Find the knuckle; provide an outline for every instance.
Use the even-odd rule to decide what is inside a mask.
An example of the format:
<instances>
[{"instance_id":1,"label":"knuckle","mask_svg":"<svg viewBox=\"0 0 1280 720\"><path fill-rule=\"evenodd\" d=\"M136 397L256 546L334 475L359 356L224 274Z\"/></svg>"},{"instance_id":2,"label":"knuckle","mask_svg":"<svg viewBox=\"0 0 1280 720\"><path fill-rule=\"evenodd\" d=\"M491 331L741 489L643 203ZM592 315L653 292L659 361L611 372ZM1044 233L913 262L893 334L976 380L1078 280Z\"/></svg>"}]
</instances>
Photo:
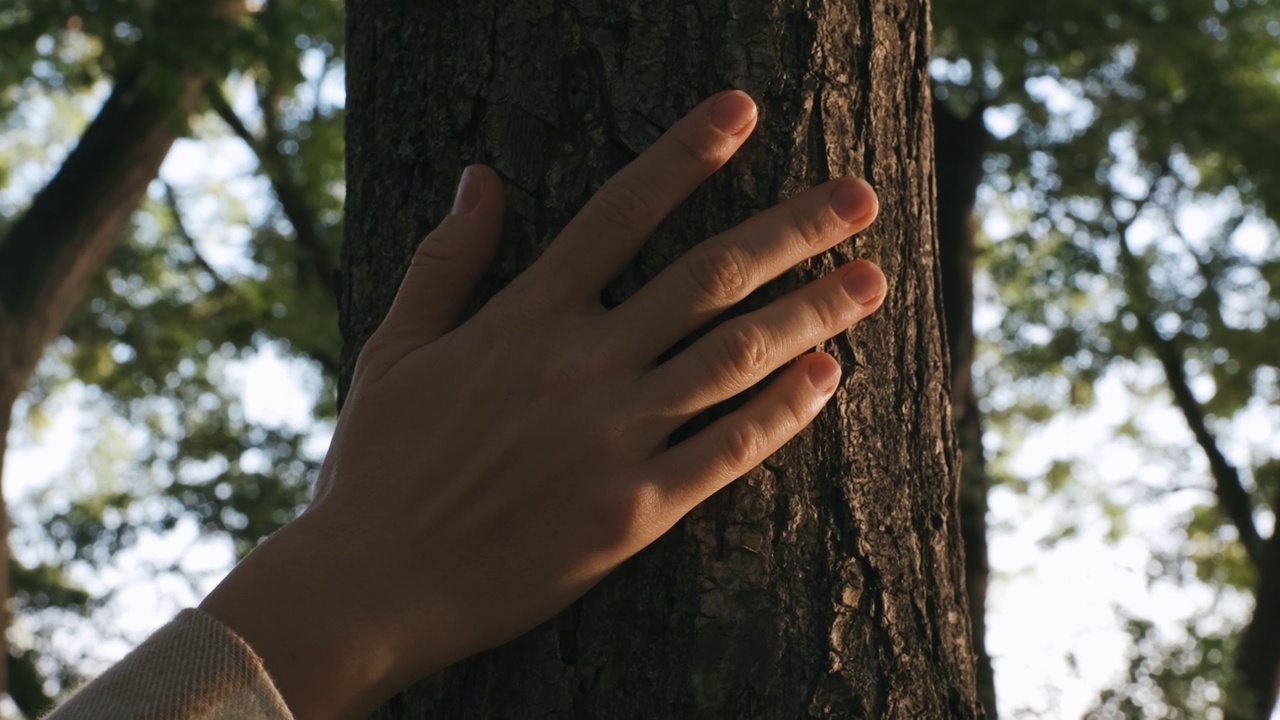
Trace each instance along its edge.
<instances>
[{"instance_id":1,"label":"knuckle","mask_svg":"<svg viewBox=\"0 0 1280 720\"><path fill-rule=\"evenodd\" d=\"M676 147L694 163L700 166L719 167L722 151L720 145L712 141L708 134L702 134L689 131L673 133L672 138Z\"/></svg>"},{"instance_id":2,"label":"knuckle","mask_svg":"<svg viewBox=\"0 0 1280 720\"><path fill-rule=\"evenodd\" d=\"M663 501L662 494L653 483L641 483L621 490L612 508L612 525L622 541L635 541L648 542L662 533L661 521Z\"/></svg>"},{"instance_id":3,"label":"knuckle","mask_svg":"<svg viewBox=\"0 0 1280 720\"><path fill-rule=\"evenodd\" d=\"M785 414L786 426L793 432L797 432L809 422L810 412L810 406L799 393L789 393L783 397L782 403Z\"/></svg>"},{"instance_id":4,"label":"knuckle","mask_svg":"<svg viewBox=\"0 0 1280 720\"><path fill-rule=\"evenodd\" d=\"M847 298L836 297L829 293L815 295L808 304L814 320L822 330L833 331L842 329L847 326L846 318L850 315Z\"/></svg>"},{"instance_id":5,"label":"knuckle","mask_svg":"<svg viewBox=\"0 0 1280 720\"><path fill-rule=\"evenodd\" d=\"M747 286L747 277L745 265L739 250L728 244L693 254L687 267L693 282L700 291L715 303L731 303L740 299Z\"/></svg>"},{"instance_id":6,"label":"knuckle","mask_svg":"<svg viewBox=\"0 0 1280 720\"><path fill-rule=\"evenodd\" d=\"M765 429L755 420L744 420L728 428L724 437L724 456L726 464L735 472L744 471L755 464L764 445L765 439Z\"/></svg>"},{"instance_id":7,"label":"knuckle","mask_svg":"<svg viewBox=\"0 0 1280 720\"><path fill-rule=\"evenodd\" d=\"M791 210L790 224L794 235L807 250L815 250L825 247L829 233L827 225L821 218L815 217L811 211L800 203L795 203Z\"/></svg>"},{"instance_id":8,"label":"knuckle","mask_svg":"<svg viewBox=\"0 0 1280 720\"><path fill-rule=\"evenodd\" d=\"M747 383L762 371L767 361L768 355L767 340L763 331L756 326L743 323L730 328L725 338L723 346L723 361L724 371L729 377Z\"/></svg>"},{"instance_id":9,"label":"knuckle","mask_svg":"<svg viewBox=\"0 0 1280 720\"><path fill-rule=\"evenodd\" d=\"M458 262L462 255L463 249L459 243L449 242L449 238L438 236L432 232L418 246L411 260L411 266L426 266L436 264L452 265Z\"/></svg>"},{"instance_id":10,"label":"knuckle","mask_svg":"<svg viewBox=\"0 0 1280 720\"><path fill-rule=\"evenodd\" d=\"M657 206L650 193L634 180L622 178L613 178L605 184L593 199L597 215L603 223L609 226L628 230L647 227L654 224L654 219L658 213Z\"/></svg>"},{"instance_id":11,"label":"knuckle","mask_svg":"<svg viewBox=\"0 0 1280 720\"><path fill-rule=\"evenodd\" d=\"M355 395L365 385L374 382L379 378L384 375L388 368L386 360L382 357L388 344L383 337L383 333L375 332L359 351L353 372L350 394Z\"/></svg>"},{"instance_id":12,"label":"knuckle","mask_svg":"<svg viewBox=\"0 0 1280 720\"><path fill-rule=\"evenodd\" d=\"M515 324L504 317L500 317L493 313L482 312L461 328L468 340L476 346L483 349L483 354L476 358L476 362L471 369L478 370L475 365L486 364L492 359L506 354L513 343L517 342L520 336Z\"/></svg>"}]
</instances>

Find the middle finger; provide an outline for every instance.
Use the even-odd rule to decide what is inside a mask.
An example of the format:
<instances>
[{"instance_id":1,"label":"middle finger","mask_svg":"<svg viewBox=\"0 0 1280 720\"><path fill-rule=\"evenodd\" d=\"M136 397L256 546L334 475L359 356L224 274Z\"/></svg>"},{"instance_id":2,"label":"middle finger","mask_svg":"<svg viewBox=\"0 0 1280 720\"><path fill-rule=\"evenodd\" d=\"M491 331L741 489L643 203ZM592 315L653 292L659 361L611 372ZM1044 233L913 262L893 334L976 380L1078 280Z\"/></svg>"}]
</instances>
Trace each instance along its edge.
<instances>
[{"instance_id":1,"label":"middle finger","mask_svg":"<svg viewBox=\"0 0 1280 720\"><path fill-rule=\"evenodd\" d=\"M820 185L754 216L730 230L702 243L665 269L636 294L610 312L610 321L622 337L618 340L623 356L644 366L679 341L803 259L827 250L843 239L868 227L879 210L874 190L861 179L843 178Z\"/></svg>"}]
</instances>

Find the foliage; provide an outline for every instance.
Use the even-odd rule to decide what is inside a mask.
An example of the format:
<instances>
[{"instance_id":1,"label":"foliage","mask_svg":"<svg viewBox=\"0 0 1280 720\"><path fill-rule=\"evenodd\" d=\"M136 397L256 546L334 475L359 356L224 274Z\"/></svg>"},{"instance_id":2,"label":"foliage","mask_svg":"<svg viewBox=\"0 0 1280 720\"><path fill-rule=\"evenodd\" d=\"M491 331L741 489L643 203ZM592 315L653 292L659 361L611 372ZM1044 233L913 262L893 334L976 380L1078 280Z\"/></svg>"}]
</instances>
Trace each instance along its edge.
<instances>
[{"instance_id":1,"label":"foliage","mask_svg":"<svg viewBox=\"0 0 1280 720\"><path fill-rule=\"evenodd\" d=\"M1118 718L1148 719L1165 718L1170 720L1212 717L1214 710L1222 709L1232 695L1225 691L1233 681L1230 668L1236 649L1235 635L1198 627L1194 620L1177 629L1178 639L1165 639L1151 621L1127 616L1125 626L1133 641L1124 684L1102 693L1090 716L1103 720Z\"/></svg>"},{"instance_id":2,"label":"foliage","mask_svg":"<svg viewBox=\"0 0 1280 720\"><path fill-rule=\"evenodd\" d=\"M1124 378L1135 409L1183 384L1195 400L1176 406L1187 420L1198 410L1212 439L1234 462L1258 526L1274 525L1276 446L1246 429L1275 419L1277 359L1268 349L1280 346L1280 256L1270 212L1280 211L1280 140L1273 119L1280 116L1280 5L1261 0L1176 3L1165 0L1085 1L1068 3L937 3L936 91L957 113L984 112L994 142L979 203L985 232L979 265L988 300L978 378L998 447L1007 458L1024 438L1064 414L1083 418L1097 409L1107 379ZM1101 704L1128 717L1203 717L1209 706L1220 708L1224 695L1202 707L1184 684L1193 676L1226 687L1233 632L1245 618L1236 609L1220 635L1199 634L1190 625L1182 640L1166 643L1136 618L1129 626L1136 649L1128 677ZM1048 464L1032 485L1087 506L1109 501L1123 516L1143 504L1168 504L1172 491L1221 485L1203 462L1206 439L1180 439L1135 410L1115 431L1164 469L1140 467L1132 482L1104 489L1063 476L1098 459L1063 457ZM1251 592L1256 574L1229 518L1211 492L1199 492L1180 530L1184 539L1152 563L1153 581L1189 562L1199 583ZM1162 697L1169 714L1139 713L1132 703L1142 693ZM1075 534L1070 518L1046 540L1054 543ZM997 461L998 475L1028 487ZM1213 671L1199 659L1211 655L1219 659Z\"/></svg>"},{"instance_id":3,"label":"foliage","mask_svg":"<svg viewBox=\"0 0 1280 720\"><path fill-rule=\"evenodd\" d=\"M335 415L332 372L339 350L331 269L336 259L343 195L341 3L334 0L275 0L255 7L227 52L234 68L210 93L227 93L232 119L210 107L191 120L193 139L206 147L229 147L247 171L167 166L132 221L131 229L46 358L19 406L15 427L40 418L43 408L71 389L91 398L100 429L86 463L75 463L49 488L12 507L14 529L12 667L18 668L12 695L30 715L44 693L55 692L75 678L78 659L61 655L50 639L72 614L91 617L104 607L80 584L152 534L164 537L182 522L194 522L211 537L226 537L239 557L302 508L320 456L315 447ZM0 146L0 229L20 212L28 197L51 175L117 74L138 63L164 61L173 42L147 42L148 37L184 37L180 11L159 4L61 0L6 3L0 10L0 121L12 132ZM317 426L264 424L247 415L235 378L246 363L280 354L312 398ZM279 201L282 188L292 193L288 212ZM308 243L298 242L306 225Z\"/></svg>"},{"instance_id":4,"label":"foliage","mask_svg":"<svg viewBox=\"0 0 1280 720\"><path fill-rule=\"evenodd\" d=\"M984 229L979 264L981 352L977 377L997 453L994 474L1033 503L1055 498L1095 513L1114 542L1132 533L1131 510L1191 493L1195 500L1180 505L1179 542L1153 550L1152 581L1205 586L1246 596L1256 582L1253 567L1209 490L1213 484L1191 436L1174 437L1147 418L1150 407L1167 404L1167 379L1154 358L1161 342L1176 348L1207 423L1240 469L1260 526L1273 519L1280 486L1280 457L1244 427L1273 416L1276 401L1280 258L1272 215L1280 208L1280 80L1280 6L1261 0L1184 3L1167 0L935 3L937 94L957 113L984 112L994 139L979 200ZM238 366L277 352L303 361L321 428L334 417L332 377L338 354L332 280L343 198L341 77L342 5L336 0L269 0L255 4L227 53L232 69L211 92L209 109L192 119L192 136L215 154L248 148L257 168L228 182L190 171L154 184L129 233L28 388L16 424L34 426L62 392L84 387L99 421L88 457L44 493L15 508L14 608L20 628L14 651L30 706L75 677L76 658L58 658L48 629L100 610L71 571L105 567L145 537L193 521L243 554L300 507L317 463L313 430L254 422L233 382ZM175 49L151 41L174 28L163 3L96 0L17 0L0 5L0 231L53 171L118 74ZM1189 625L1171 636L1136 616L1127 622L1135 644L1126 676L1099 701L1098 712L1138 717L1162 704L1168 717L1202 717L1223 703L1240 614L1215 604L1218 626ZM1117 443L1150 460L1128 483L1085 482L1097 459L1060 454L1030 473L1011 462L1021 442L1064 417L1084 417L1111 398L1117 380L1129 397L1129 416L1114 427ZM1083 510L1050 528L1045 544L1067 541L1079 532Z\"/></svg>"}]
</instances>

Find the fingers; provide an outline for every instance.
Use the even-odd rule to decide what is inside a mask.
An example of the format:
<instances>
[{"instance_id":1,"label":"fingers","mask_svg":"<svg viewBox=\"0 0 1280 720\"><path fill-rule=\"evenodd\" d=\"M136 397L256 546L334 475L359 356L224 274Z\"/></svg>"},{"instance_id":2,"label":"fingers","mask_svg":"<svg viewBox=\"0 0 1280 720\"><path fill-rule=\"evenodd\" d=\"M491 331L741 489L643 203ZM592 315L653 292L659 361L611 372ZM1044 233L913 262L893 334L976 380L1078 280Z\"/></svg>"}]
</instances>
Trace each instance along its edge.
<instances>
[{"instance_id":1,"label":"fingers","mask_svg":"<svg viewBox=\"0 0 1280 720\"><path fill-rule=\"evenodd\" d=\"M826 251L845 238L870 226L879 209L875 191L863 180L845 178L822 184L757 215L699 246L668 267L632 297L611 312L616 319L614 326L626 330L619 340L623 354L641 363L648 363L677 342L801 260Z\"/></svg>"},{"instance_id":2,"label":"fingers","mask_svg":"<svg viewBox=\"0 0 1280 720\"><path fill-rule=\"evenodd\" d=\"M840 376L839 364L830 356L820 352L807 355L789 368L763 391L734 412L718 420L697 434L654 458L650 475L671 506L682 515L725 485L739 477L763 461L811 422L834 392Z\"/></svg>"},{"instance_id":3,"label":"fingers","mask_svg":"<svg viewBox=\"0 0 1280 720\"><path fill-rule=\"evenodd\" d=\"M661 138L600 188L530 271L552 278L556 291L567 303L596 302L603 287L618 275L661 221L701 183L728 160L755 126L756 107L747 94L735 90L719 94L702 103L666 132Z\"/></svg>"},{"instance_id":4,"label":"fingers","mask_svg":"<svg viewBox=\"0 0 1280 720\"><path fill-rule=\"evenodd\" d=\"M884 275L875 264L859 259L766 307L728 322L701 338L688 349L653 370L644 379L644 396L653 400L675 427L696 414L756 384L770 373L807 349L845 330L876 310L882 303L886 286Z\"/></svg>"},{"instance_id":5,"label":"fingers","mask_svg":"<svg viewBox=\"0 0 1280 720\"><path fill-rule=\"evenodd\" d=\"M388 314L378 331L379 341L407 346L402 355L436 339L454 328L471 301L476 285L493 260L502 227L505 201L501 180L492 169L482 165L473 165L464 170L451 212L418 246Z\"/></svg>"}]
</instances>

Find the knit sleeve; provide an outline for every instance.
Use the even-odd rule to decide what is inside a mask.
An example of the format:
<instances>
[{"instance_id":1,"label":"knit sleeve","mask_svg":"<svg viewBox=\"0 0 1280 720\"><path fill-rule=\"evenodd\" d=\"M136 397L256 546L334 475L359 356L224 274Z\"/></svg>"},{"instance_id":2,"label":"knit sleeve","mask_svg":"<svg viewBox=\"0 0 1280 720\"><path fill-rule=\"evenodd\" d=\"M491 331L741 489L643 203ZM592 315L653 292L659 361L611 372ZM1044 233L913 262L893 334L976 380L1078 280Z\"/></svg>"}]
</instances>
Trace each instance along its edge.
<instances>
[{"instance_id":1,"label":"knit sleeve","mask_svg":"<svg viewBox=\"0 0 1280 720\"><path fill-rule=\"evenodd\" d=\"M212 720L216 718L242 718L246 720L293 720L291 715L260 660L246 642L213 617L197 609L187 609L99 677L81 688L49 715L45 720Z\"/></svg>"}]
</instances>

